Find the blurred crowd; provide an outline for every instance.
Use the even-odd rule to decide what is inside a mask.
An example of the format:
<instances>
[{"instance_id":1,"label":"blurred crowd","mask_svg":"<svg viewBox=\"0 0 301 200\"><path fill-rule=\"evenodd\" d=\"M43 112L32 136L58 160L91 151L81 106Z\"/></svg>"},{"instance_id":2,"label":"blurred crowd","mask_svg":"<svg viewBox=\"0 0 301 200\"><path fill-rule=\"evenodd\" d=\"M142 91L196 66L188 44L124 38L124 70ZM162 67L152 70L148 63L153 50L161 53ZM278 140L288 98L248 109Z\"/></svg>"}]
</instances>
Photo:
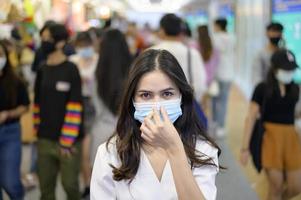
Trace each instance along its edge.
<instances>
[{"instance_id":1,"label":"blurred crowd","mask_svg":"<svg viewBox=\"0 0 301 200\"><path fill-rule=\"evenodd\" d=\"M147 49L166 49L176 57L194 91L195 99L195 108L201 121L211 137L222 138L226 136L225 119L227 115L227 108L229 93L234 79L235 69L235 36L227 32L227 19L219 18L214 21L212 27L205 24L200 26L195 30L191 30L187 22L174 14L166 14L160 20L159 29L154 30L146 23L142 28L134 22L128 22L125 30L113 27L109 21L102 27L95 27L76 33L71 33L63 24L53 21L47 21L39 31L35 26L16 26L11 32L11 37L0 40L0 154L1 168L0 172L1 188L13 199L24 199L25 191L38 186L41 192L41 199L54 199L57 174L60 173L63 187L69 199L89 198L89 187L93 162L98 146L107 140L115 130L124 83L128 76L129 70L133 61L139 54ZM257 86L252 100L259 104L263 102L262 92L257 84L265 80L270 69L272 55L284 46L282 35L283 29L282 25L277 23L271 23L267 28L268 45L254 59L254 87ZM33 112L33 131L36 138L32 144L30 171L21 176L20 168L22 148L19 119L25 112ZM292 80L285 70L293 70L298 66L286 67L287 63L294 62L294 57L291 52L286 53L274 56L275 66L285 63L274 70L283 69L284 73L272 76L285 85L290 84ZM270 117L276 113L268 114L267 119L273 122L282 124L283 120L288 124L294 124L294 120L286 121L294 108L286 104L296 103L299 96L291 90L290 97L272 106L286 105L290 108L290 113L286 110L279 110L277 119ZM243 163L248 151L249 139L243 141ZM85 187L80 189L79 176L81 176ZM266 153L265 159L269 160L270 153ZM270 127L270 133L278 127ZM276 56L285 56L282 61ZM273 112L274 108L270 107L267 111ZM294 169L300 166L292 164ZM295 147L299 151L299 143ZM260 108L256 107L258 115ZM12 131L16 134L6 134ZM253 126L250 121L249 128ZM272 179L271 184L276 182Z\"/></svg>"}]
</instances>

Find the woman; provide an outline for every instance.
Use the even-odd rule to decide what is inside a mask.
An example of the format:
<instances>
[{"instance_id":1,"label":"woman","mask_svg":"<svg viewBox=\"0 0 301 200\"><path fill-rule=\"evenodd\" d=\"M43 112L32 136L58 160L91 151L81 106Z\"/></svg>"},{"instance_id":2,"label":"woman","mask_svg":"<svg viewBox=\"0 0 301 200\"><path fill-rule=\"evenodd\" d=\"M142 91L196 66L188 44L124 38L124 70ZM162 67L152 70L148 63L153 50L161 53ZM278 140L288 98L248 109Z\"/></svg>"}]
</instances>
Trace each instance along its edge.
<instances>
[{"instance_id":1,"label":"woman","mask_svg":"<svg viewBox=\"0 0 301 200\"><path fill-rule=\"evenodd\" d=\"M95 88L93 99L96 110L95 124L93 125L92 132L92 158L94 161L98 146L109 138L114 131L117 122L118 108L121 100L121 96L124 86L124 82L127 78L129 69L132 59L125 37L118 29L109 29L104 32L100 46L100 50L98 63L96 71L96 78L97 88Z\"/></svg>"},{"instance_id":2,"label":"woman","mask_svg":"<svg viewBox=\"0 0 301 200\"><path fill-rule=\"evenodd\" d=\"M6 46L0 40L0 160L1 166L0 175L0 192L3 188L10 198L11 199L24 199L24 192L20 177L21 155L21 129L19 120L22 114L23 114L28 110L29 102L28 94L24 84L14 73L10 63ZM1 192L0 193L0 199L3 199Z\"/></svg>"},{"instance_id":3,"label":"woman","mask_svg":"<svg viewBox=\"0 0 301 200\"><path fill-rule=\"evenodd\" d=\"M50 34L48 39L42 42L42 48L47 57L46 63L38 71L35 85L34 112L34 120L38 138L37 145L38 156L37 161L37 169L41 194L41 199L55 199L55 191L58 173L60 172L63 187L67 194L67 199L80 200L79 182L78 178L80 169L81 149L81 142L84 135L82 124L82 107L81 80L79 72L75 64L69 61L66 55L64 54L63 49L68 39L68 32L63 24L55 24L47 27Z\"/></svg>"},{"instance_id":4,"label":"woman","mask_svg":"<svg viewBox=\"0 0 301 200\"><path fill-rule=\"evenodd\" d=\"M213 129L212 131L209 131L209 133L214 133L215 129L217 125L217 115L219 114L213 111L216 110L216 102L212 100L218 95L219 89L218 83L216 79L215 78L218 65L219 61L219 56L218 52L213 46L212 41L209 34L208 27L207 25L203 25L198 27L198 36L200 51L202 57L204 61L205 68L207 76L207 82L206 82L208 89L207 94L203 100L204 108L206 108L206 112L207 116L211 116L212 119L209 121L212 122L209 127Z\"/></svg>"},{"instance_id":5,"label":"woman","mask_svg":"<svg viewBox=\"0 0 301 200\"><path fill-rule=\"evenodd\" d=\"M203 25L198 27L198 36L199 42L200 52L204 61L206 73L207 73L207 86L209 87L212 82L213 81L214 81L219 60L218 51L214 48L209 34L208 27L207 25Z\"/></svg>"},{"instance_id":6,"label":"woman","mask_svg":"<svg viewBox=\"0 0 301 200\"><path fill-rule=\"evenodd\" d=\"M261 115L261 119L264 123L265 132L263 138L261 157L262 166L266 173L268 179L269 187L268 200L274 200L287 199L300 193L301 189L301 148L300 141L294 127L294 116L295 106L299 97L299 87L292 81L295 69L298 67L292 52L283 49L277 51L272 55L271 60L272 66L266 80L258 85L255 89L253 95L246 120L242 147L241 152L241 163L246 166L249 156L249 145L253 127L258 116ZM286 182L286 187L283 186Z\"/></svg>"},{"instance_id":7,"label":"woman","mask_svg":"<svg viewBox=\"0 0 301 200\"><path fill-rule=\"evenodd\" d=\"M218 148L206 135L193 109L193 90L189 85L182 69L175 57L165 50L148 50L139 56L131 69L124 93L123 99L120 105L120 113L115 134L107 142L99 147L92 174L91 187L91 199L146 199L189 199L193 200L206 199L216 199L215 177L218 172Z\"/></svg>"}]
</instances>

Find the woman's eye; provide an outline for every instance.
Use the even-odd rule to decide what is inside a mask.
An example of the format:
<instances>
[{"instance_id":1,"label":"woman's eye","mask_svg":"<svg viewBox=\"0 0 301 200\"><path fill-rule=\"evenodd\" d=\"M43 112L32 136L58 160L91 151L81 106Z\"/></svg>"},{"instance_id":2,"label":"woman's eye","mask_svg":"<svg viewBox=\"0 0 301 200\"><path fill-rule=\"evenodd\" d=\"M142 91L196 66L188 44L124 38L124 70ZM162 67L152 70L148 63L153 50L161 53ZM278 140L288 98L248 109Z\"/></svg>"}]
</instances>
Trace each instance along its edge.
<instances>
[{"instance_id":1,"label":"woman's eye","mask_svg":"<svg viewBox=\"0 0 301 200\"><path fill-rule=\"evenodd\" d=\"M169 97L173 96L173 93L171 92L164 92L163 95L165 97Z\"/></svg>"},{"instance_id":2,"label":"woman's eye","mask_svg":"<svg viewBox=\"0 0 301 200\"><path fill-rule=\"evenodd\" d=\"M139 95L141 96L140 97L143 99L148 99L152 96L148 93L143 93Z\"/></svg>"}]
</instances>

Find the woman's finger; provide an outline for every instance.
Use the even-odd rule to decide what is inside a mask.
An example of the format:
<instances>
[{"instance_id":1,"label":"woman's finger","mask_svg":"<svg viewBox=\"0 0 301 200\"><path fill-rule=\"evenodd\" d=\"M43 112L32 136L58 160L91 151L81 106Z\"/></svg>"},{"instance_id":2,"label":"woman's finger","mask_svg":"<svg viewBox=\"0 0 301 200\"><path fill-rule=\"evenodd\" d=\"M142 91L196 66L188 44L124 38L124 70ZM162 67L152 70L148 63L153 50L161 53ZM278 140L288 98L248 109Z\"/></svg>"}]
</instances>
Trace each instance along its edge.
<instances>
[{"instance_id":1,"label":"woman's finger","mask_svg":"<svg viewBox=\"0 0 301 200\"><path fill-rule=\"evenodd\" d=\"M143 132L141 132L141 137L144 139L147 144L151 144L152 142L151 138L148 137L150 136L146 136L148 135Z\"/></svg>"},{"instance_id":2,"label":"woman's finger","mask_svg":"<svg viewBox=\"0 0 301 200\"><path fill-rule=\"evenodd\" d=\"M162 124L162 121L159 113L157 109L154 109L153 112L154 113L153 116L154 119L156 124L158 125Z\"/></svg>"},{"instance_id":3,"label":"woman's finger","mask_svg":"<svg viewBox=\"0 0 301 200\"><path fill-rule=\"evenodd\" d=\"M156 126L152 120L153 119L151 119L148 117L147 117L144 119L144 123L145 125L150 131L155 132L156 130Z\"/></svg>"},{"instance_id":4,"label":"woman's finger","mask_svg":"<svg viewBox=\"0 0 301 200\"><path fill-rule=\"evenodd\" d=\"M163 117L163 119L165 122L169 122L167 121L171 122L165 109L162 105L160 109L160 110Z\"/></svg>"},{"instance_id":5,"label":"woman's finger","mask_svg":"<svg viewBox=\"0 0 301 200\"><path fill-rule=\"evenodd\" d=\"M153 113L154 108L146 117L147 118L152 119L153 117L154 111Z\"/></svg>"},{"instance_id":6,"label":"woman's finger","mask_svg":"<svg viewBox=\"0 0 301 200\"><path fill-rule=\"evenodd\" d=\"M141 132L142 132L148 136L151 137L152 133L152 132L149 128L148 129L144 123L143 123L140 128Z\"/></svg>"}]
</instances>

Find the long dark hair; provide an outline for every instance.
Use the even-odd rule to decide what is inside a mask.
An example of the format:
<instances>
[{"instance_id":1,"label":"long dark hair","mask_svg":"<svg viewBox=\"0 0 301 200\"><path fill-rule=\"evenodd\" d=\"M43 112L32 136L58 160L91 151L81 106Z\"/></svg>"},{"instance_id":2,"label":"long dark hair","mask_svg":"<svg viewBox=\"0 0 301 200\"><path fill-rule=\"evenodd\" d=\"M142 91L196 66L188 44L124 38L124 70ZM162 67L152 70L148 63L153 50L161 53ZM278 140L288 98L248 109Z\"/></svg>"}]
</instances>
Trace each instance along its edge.
<instances>
[{"instance_id":1,"label":"long dark hair","mask_svg":"<svg viewBox=\"0 0 301 200\"><path fill-rule=\"evenodd\" d=\"M108 29L104 34L100 46L99 59L96 71L97 89L98 94L104 103L114 115L117 115L125 79L127 78L128 73L129 69L132 59L125 37L119 30L115 29Z\"/></svg>"},{"instance_id":2,"label":"long dark hair","mask_svg":"<svg viewBox=\"0 0 301 200\"><path fill-rule=\"evenodd\" d=\"M3 69L2 68L2 73L0 76L0 85L4 91L5 97L4 97L9 104L12 109L17 103L17 91L16 89L20 80L14 72L10 63L8 50L5 44L5 41L1 40L0 41L0 46L3 50L4 51L4 55L6 58L6 63Z\"/></svg>"},{"instance_id":3,"label":"long dark hair","mask_svg":"<svg viewBox=\"0 0 301 200\"><path fill-rule=\"evenodd\" d=\"M211 39L209 35L208 27L205 25L203 25L198 27L198 38L200 49L201 55L205 62L209 60L211 58L213 51L213 47Z\"/></svg>"},{"instance_id":4,"label":"long dark hair","mask_svg":"<svg viewBox=\"0 0 301 200\"><path fill-rule=\"evenodd\" d=\"M187 155L191 162L191 168L206 165L215 165L212 160L199 152L196 152L195 147L197 140L202 140L207 141L214 147L219 148L216 144L208 138L193 108L193 90L188 83L183 71L176 59L172 54L165 50L147 50L138 57L131 68L120 107L120 114L115 134L107 141L107 147L112 139L116 137L116 144L117 152L121 162L121 166L118 167L111 165L113 171L113 177L115 181L128 180L132 181L136 174L140 163L140 152L143 141L139 128L141 124L134 119L134 109L132 100L135 94L137 85L143 75L156 70L160 70L168 76L178 87L182 96L182 111L183 113L174 124L179 133Z\"/></svg>"}]
</instances>

